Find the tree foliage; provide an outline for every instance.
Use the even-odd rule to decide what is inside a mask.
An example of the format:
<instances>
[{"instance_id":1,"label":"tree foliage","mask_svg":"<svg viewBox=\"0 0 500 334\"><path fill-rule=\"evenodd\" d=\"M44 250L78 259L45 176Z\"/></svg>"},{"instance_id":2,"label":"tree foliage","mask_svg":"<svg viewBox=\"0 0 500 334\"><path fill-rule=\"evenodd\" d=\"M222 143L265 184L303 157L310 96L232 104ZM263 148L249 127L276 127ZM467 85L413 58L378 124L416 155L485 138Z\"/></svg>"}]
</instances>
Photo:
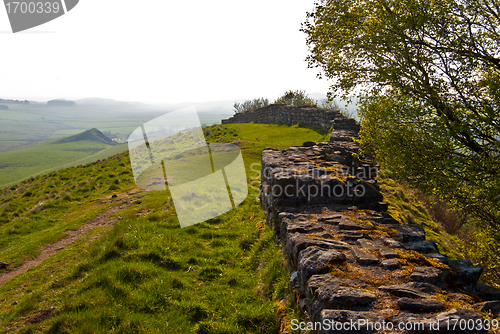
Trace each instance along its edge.
<instances>
[{"instance_id":1,"label":"tree foliage","mask_svg":"<svg viewBox=\"0 0 500 334\"><path fill-rule=\"evenodd\" d=\"M288 90L281 96L272 103L275 104L285 104L289 105L302 106L307 105L316 106L317 102L313 99L308 96L304 91L298 90L292 91L294 90Z\"/></svg>"},{"instance_id":2,"label":"tree foliage","mask_svg":"<svg viewBox=\"0 0 500 334\"><path fill-rule=\"evenodd\" d=\"M399 177L458 206L467 213L478 217L491 224L499 224L500 213L500 2L496 0L319 0L301 29L306 33L310 54L307 59L310 67L319 67L320 75L334 80L331 88L333 95L347 96L356 89L361 99L360 114L363 127L359 137L366 150L373 153L383 166Z\"/></svg>"},{"instance_id":3,"label":"tree foliage","mask_svg":"<svg viewBox=\"0 0 500 334\"><path fill-rule=\"evenodd\" d=\"M234 104L234 108L235 114L249 112L265 107L269 105L269 100L266 98L256 98L253 100L249 100L245 101L242 103L236 103Z\"/></svg>"}]
</instances>

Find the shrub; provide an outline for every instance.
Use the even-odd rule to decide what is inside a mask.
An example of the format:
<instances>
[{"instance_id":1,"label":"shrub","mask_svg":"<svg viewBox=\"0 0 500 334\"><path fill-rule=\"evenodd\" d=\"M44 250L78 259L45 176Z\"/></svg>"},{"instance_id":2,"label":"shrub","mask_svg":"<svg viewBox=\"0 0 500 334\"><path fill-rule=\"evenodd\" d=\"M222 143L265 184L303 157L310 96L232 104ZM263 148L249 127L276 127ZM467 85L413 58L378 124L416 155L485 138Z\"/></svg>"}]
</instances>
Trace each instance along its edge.
<instances>
[{"instance_id":1,"label":"shrub","mask_svg":"<svg viewBox=\"0 0 500 334\"><path fill-rule=\"evenodd\" d=\"M240 104L241 103L236 103L234 104L234 108L235 114L250 112L265 107L269 105L269 100L265 98L261 97L263 98L256 98L253 100L248 100Z\"/></svg>"},{"instance_id":2,"label":"shrub","mask_svg":"<svg viewBox=\"0 0 500 334\"><path fill-rule=\"evenodd\" d=\"M307 105L316 106L317 102L313 99L308 96L304 91L298 90L294 91L290 90L286 91L283 95L273 102L275 104L282 104L300 106Z\"/></svg>"}]
</instances>

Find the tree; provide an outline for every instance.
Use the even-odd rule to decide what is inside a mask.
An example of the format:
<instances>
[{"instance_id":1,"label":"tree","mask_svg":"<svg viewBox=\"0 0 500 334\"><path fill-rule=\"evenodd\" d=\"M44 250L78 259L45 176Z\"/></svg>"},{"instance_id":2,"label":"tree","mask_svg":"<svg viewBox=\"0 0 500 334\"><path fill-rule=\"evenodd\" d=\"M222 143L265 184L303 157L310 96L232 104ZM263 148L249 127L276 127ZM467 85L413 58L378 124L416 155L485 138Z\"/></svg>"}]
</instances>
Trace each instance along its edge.
<instances>
[{"instance_id":1,"label":"tree","mask_svg":"<svg viewBox=\"0 0 500 334\"><path fill-rule=\"evenodd\" d=\"M287 91L281 96L272 103L275 104L283 104L299 106L307 105L316 106L317 102L313 99L308 96L304 91L299 90L295 90L295 91L291 90Z\"/></svg>"},{"instance_id":2,"label":"tree","mask_svg":"<svg viewBox=\"0 0 500 334\"><path fill-rule=\"evenodd\" d=\"M301 30L306 33L310 54L307 59L310 67L320 68L320 75L332 79L331 94L347 97L352 90L359 91L362 128L359 138L366 152L373 153L382 166L398 177L461 208L465 212L480 218L485 222L496 226L500 221L500 2L496 0L358 0L319 0Z\"/></svg>"}]
</instances>

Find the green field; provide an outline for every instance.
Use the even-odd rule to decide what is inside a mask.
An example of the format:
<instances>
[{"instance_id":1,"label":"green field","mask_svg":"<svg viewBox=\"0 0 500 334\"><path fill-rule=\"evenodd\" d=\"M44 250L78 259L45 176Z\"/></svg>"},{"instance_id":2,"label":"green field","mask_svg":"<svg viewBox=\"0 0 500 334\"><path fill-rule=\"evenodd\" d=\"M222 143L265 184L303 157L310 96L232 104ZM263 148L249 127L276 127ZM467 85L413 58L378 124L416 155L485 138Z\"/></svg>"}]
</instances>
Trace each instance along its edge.
<instances>
[{"instance_id":1,"label":"green field","mask_svg":"<svg viewBox=\"0 0 500 334\"><path fill-rule=\"evenodd\" d=\"M117 154L128 149L127 144L123 144L111 146L103 143L90 140L81 141L65 143L49 142L25 148L2 152L0 152L0 188L19 182L29 177L43 174L63 168L85 164Z\"/></svg>"},{"instance_id":2,"label":"green field","mask_svg":"<svg viewBox=\"0 0 500 334\"><path fill-rule=\"evenodd\" d=\"M64 237L68 230L78 231L87 221L128 200L129 204L108 218L115 222L111 225L103 224L33 268L0 286L0 332L39 333L278 333L282 324L289 322L288 317L295 316L292 305L284 300L288 293L289 274L273 235L267 225L257 197L260 156L264 147L285 148L308 140L323 141L326 136L309 129L274 125L238 124L227 126L213 126L206 128L209 142L237 142L242 149L249 186L249 196L239 207L219 217L184 229L180 229L172 201L167 192L152 191L133 194L135 187L127 151L105 160L36 177L0 191L0 260L9 263L8 272L36 256L48 245Z\"/></svg>"}]
</instances>

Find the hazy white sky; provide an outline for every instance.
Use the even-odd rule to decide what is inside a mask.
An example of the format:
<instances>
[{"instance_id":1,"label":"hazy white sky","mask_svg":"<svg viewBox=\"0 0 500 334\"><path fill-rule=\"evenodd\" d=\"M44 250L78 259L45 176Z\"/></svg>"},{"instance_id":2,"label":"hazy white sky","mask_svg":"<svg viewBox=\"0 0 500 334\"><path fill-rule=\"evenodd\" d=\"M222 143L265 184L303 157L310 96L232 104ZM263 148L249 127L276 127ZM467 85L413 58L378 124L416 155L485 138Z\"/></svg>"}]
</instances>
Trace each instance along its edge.
<instances>
[{"instance_id":1,"label":"hazy white sky","mask_svg":"<svg viewBox=\"0 0 500 334\"><path fill-rule=\"evenodd\" d=\"M212 101L216 100L250 98L263 96L273 99L288 89L302 89L309 93L326 93L329 83L316 78L316 69L307 69L305 34L299 31L308 11L313 10L314 0L255 0L251 1L217 0L210 1L202 0L183 1L175 0L81 0L74 9L58 19L21 33L12 34L5 9L0 7L0 97L21 98L70 98L99 97L130 101L157 102Z\"/></svg>"}]
</instances>

